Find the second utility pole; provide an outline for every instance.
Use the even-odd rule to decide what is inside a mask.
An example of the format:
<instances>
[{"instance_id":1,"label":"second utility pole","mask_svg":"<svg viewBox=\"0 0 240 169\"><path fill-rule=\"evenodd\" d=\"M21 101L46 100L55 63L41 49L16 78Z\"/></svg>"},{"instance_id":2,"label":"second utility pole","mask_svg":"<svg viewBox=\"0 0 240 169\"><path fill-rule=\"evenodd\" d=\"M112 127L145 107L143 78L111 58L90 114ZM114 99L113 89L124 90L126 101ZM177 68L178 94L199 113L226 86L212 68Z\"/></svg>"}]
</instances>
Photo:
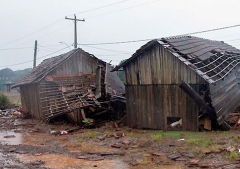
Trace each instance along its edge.
<instances>
[{"instance_id":1,"label":"second utility pole","mask_svg":"<svg viewBox=\"0 0 240 169\"><path fill-rule=\"evenodd\" d=\"M74 13L74 19L72 18L65 17L65 19L72 20L74 20L74 48L77 48L77 21L86 21L83 19L84 20L76 19L76 15Z\"/></svg>"},{"instance_id":2,"label":"second utility pole","mask_svg":"<svg viewBox=\"0 0 240 169\"><path fill-rule=\"evenodd\" d=\"M35 40L34 54L33 67L34 69L36 67L36 63L37 51L37 40Z\"/></svg>"}]
</instances>

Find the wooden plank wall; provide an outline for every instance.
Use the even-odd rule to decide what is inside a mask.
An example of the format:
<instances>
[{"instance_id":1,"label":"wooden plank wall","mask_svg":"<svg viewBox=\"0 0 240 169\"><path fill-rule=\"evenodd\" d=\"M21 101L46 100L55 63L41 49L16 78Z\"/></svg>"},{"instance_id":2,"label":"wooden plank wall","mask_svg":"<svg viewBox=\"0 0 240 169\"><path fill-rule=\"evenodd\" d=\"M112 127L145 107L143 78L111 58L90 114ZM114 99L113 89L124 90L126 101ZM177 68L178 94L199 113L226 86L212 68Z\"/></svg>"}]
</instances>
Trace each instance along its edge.
<instances>
[{"instance_id":1,"label":"wooden plank wall","mask_svg":"<svg viewBox=\"0 0 240 169\"><path fill-rule=\"evenodd\" d=\"M32 83L34 84L31 84L20 86L21 99L23 110L31 113L34 118L39 119L43 119L43 116L41 112L41 108L38 85L37 83Z\"/></svg>"},{"instance_id":2,"label":"wooden plank wall","mask_svg":"<svg viewBox=\"0 0 240 169\"><path fill-rule=\"evenodd\" d=\"M79 51L73 56L58 66L50 73L47 75L62 74L76 74L81 72L87 74L96 73L96 68L97 70L98 65L102 65L104 68L105 66L106 65L98 61L99 60L91 56L87 53Z\"/></svg>"},{"instance_id":3,"label":"wooden plank wall","mask_svg":"<svg viewBox=\"0 0 240 169\"><path fill-rule=\"evenodd\" d=\"M128 122L129 126L135 128L156 129L160 129L165 130L167 125L167 117L178 117L182 118L183 122L182 130L186 130L197 131L198 129L198 113L200 110L197 104L191 100L191 98L184 93L177 85L130 85L126 87L126 99L127 105Z\"/></svg>"},{"instance_id":4,"label":"wooden plank wall","mask_svg":"<svg viewBox=\"0 0 240 169\"><path fill-rule=\"evenodd\" d=\"M126 84L127 111L128 115L128 123L130 127L137 128L162 129L166 129L167 121L167 117L181 117L183 120L183 124L182 129L185 130L198 131L198 114L200 110L197 104L178 87L178 84L184 81L194 87L194 89L199 93L199 86L205 83L203 79L171 53L165 49L160 45L156 45L145 52L124 67L125 72Z\"/></svg>"},{"instance_id":5,"label":"wooden plank wall","mask_svg":"<svg viewBox=\"0 0 240 169\"><path fill-rule=\"evenodd\" d=\"M125 74L126 80L126 85L136 85L163 84L178 84L182 81L191 84L201 84L206 82L202 78L176 57L171 53L158 44L156 46L148 50L132 61L124 67ZM138 82L138 75L140 80Z\"/></svg>"},{"instance_id":6,"label":"wooden plank wall","mask_svg":"<svg viewBox=\"0 0 240 169\"><path fill-rule=\"evenodd\" d=\"M82 73L87 74L96 73L96 71L99 65L103 66L105 69L105 63L99 61L98 59L91 56L87 53L82 51L78 51L80 52L75 53L75 55L66 60L61 64L56 67L56 68L52 71L47 75L52 75L73 74ZM81 121L80 116L78 111L74 111L76 112L73 112L73 117L77 122ZM41 94L41 98L42 97L46 97L46 95L44 96L44 94ZM41 113L42 116L44 116L44 113ZM41 81L44 82L44 80Z\"/></svg>"},{"instance_id":7,"label":"wooden plank wall","mask_svg":"<svg viewBox=\"0 0 240 169\"><path fill-rule=\"evenodd\" d=\"M91 56L87 53L83 51L79 51L73 56L68 59L58 66L51 72L47 75L64 74L76 74L82 72L87 74L96 73L96 70L99 65L101 65L105 68L105 64L97 59ZM20 88L22 105L24 110L32 113L33 116L37 119L44 119L44 114L41 110L41 106L39 90L39 85L35 83L36 84L30 84L21 86ZM46 96L47 95L41 94L41 98L45 98ZM41 81L44 82L44 79Z\"/></svg>"}]
</instances>

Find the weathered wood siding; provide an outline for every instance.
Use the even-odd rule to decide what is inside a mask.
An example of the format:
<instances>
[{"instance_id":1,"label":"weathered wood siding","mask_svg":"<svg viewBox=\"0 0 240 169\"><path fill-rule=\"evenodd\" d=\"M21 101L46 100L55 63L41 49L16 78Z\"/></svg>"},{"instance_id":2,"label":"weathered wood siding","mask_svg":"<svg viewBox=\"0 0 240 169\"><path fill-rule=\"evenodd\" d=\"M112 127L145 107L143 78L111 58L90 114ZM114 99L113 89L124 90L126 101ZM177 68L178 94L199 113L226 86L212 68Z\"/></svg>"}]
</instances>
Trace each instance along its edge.
<instances>
[{"instance_id":1,"label":"weathered wood siding","mask_svg":"<svg viewBox=\"0 0 240 169\"><path fill-rule=\"evenodd\" d=\"M96 70L99 64L105 67L105 65L98 60L98 59L91 56L88 53L84 52L78 52L73 56L71 57L58 66L50 73L47 75L62 74L76 74L80 72L87 74L96 73Z\"/></svg>"},{"instance_id":2,"label":"weathered wood siding","mask_svg":"<svg viewBox=\"0 0 240 169\"><path fill-rule=\"evenodd\" d=\"M188 130L197 131L198 127L198 114L200 110L197 104L179 88L178 84L182 81L184 81L189 84L198 92L200 87L204 82L204 80L192 70L171 53L165 49L160 45L156 45L142 54L134 60L130 62L124 67L126 82L127 114L128 112L128 124L132 127L137 128L166 129L167 123L167 117L180 117L183 121L182 130Z\"/></svg>"},{"instance_id":3,"label":"weathered wood siding","mask_svg":"<svg viewBox=\"0 0 240 169\"><path fill-rule=\"evenodd\" d=\"M30 112L34 118L41 119L43 119L43 114L41 112L41 106L39 94L39 90L37 82L32 84L24 85L20 86L21 100L23 110L27 112Z\"/></svg>"},{"instance_id":4,"label":"weathered wood siding","mask_svg":"<svg viewBox=\"0 0 240 169\"><path fill-rule=\"evenodd\" d=\"M50 75L60 75L73 74L82 73L87 74L96 73L96 69L97 69L99 65L101 65L105 67L105 64L97 59L97 58L91 56L87 53L82 51L80 51L76 53L71 57L59 65L49 73L47 74ZM75 111L73 114L73 118L74 120L79 122L80 115L79 114L78 115L79 111ZM39 99L43 99L47 96L46 95L44 92L44 87L42 87L40 96L42 97ZM41 116L44 117L45 117L46 109L45 109L41 112ZM40 84L44 84L45 79L42 79ZM49 106L50 105L42 104L43 107Z\"/></svg>"},{"instance_id":5,"label":"weathered wood siding","mask_svg":"<svg viewBox=\"0 0 240 169\"><path fill-rule=\"evenodd\" d=\"M172 84L170 85L177 84L177 85L182 81L191 84L201 84L205 82L202 78L176 57L171 53L158 44L154 47L146 51L134 60L128 63L124 68L126 80L126 85L138 85L161 84Z\"/></svg>"},{"instance_id":6,"label":"weathered wood siding","mask_svg":"<svg viewBox=\"0 0 240 169\"><path fill-rule=\"evenodd\" d=\"M195 102L192 101L178 86L174 85L136 85L132 86L127 86L126 89L127 106L128 122L129 126L135 128L160 129L166 129L167 125L167 117L178 117L182 118L183 122L182 130L188 130L197 131L198 127L198 115L199 109Z\"/></svg>"}]
</instances>

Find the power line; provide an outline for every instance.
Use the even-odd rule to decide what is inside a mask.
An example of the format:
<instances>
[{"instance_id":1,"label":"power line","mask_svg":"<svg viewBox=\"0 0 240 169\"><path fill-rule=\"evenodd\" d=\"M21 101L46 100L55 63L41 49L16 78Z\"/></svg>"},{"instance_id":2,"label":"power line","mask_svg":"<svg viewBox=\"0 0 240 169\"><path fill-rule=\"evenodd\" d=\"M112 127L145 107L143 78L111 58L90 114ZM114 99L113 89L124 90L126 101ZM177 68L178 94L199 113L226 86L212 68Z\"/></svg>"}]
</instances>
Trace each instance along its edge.
<instances>
[{"instance_id":1,"label":"power line","mask_svg":"<svg viewBox=\"0 0 240 169\"><path fill-rule=\"evenodd\" d=\"M84 17L86 18L90 18L97 17L109 14L118 12L126 10L133 8L134 8L145 5L158 1L161 1L159 0L155 0L150 2L140 4L138 5L133 6L129 7L114 11L101 14L88 17Z\"/></svg>"},{"instance_id":2,"label":"power line","mask_svg":"<svg viewBox=\"0 0 240 169\"><path fill-rule=\"evenodd\" d=\"M133 40L125 41L111 42L107 42L93 43L83 44L78 44L80 45L85 46L94 45L92 46L97 45L112 45L117 44L132 43L146 41L155 40L153 39L158 40L162 39L160 38L154 38L152 39L147 39ZM240 25L239 23L238 25L234 25L225 27L218 28L207 30L195 32L183 34L182 35L170 36L172 37L185 36L190 35L203 33L215 31L226 29L237 27L239 27ZM233 41L240 40L240 39L235 39L231 40L226 40L229 41Z\"/></svg>"},{"instance_id":3,"label":"power line","mask_svg":"<svg viewBox=\"0 0 240 169\"><path fill-rule=\"evenodd\" d=\"M39 39L38 40L48 36L55 33L68 27L72 25L73 23L66 25L65 26L58 29L54 31L50 32L50 33L40 37L39 37L35 39ZM30 40L28 41L23 43L19 45L16 46L19 46L32 42L32 40Z\"/></svg>"},{"instance_id":4,"label":"power line","mask_svg":"<svg viewBox=\"0 0 240 169\"><path fill-rule=\"evenodd\" d=\"M20 48L4 48L0 49L0 51L5 50L12 50L21 49L34 48L32 47L22 47Z\"/></svg>"},{"instance_id":5,"label":"power line","mask_svg":"<svg viewBox=\"0 0 240 169\"><path fill-rule=\"evenodd\" d=\"M57 24L55 23L61 22L59 21L63 19L59 19L54 22L38 30L31 33L20 38L13 41L11 41L0 46L5 46L16 42L26 38L34 34L36 34L36 33L41 31L51 26Z\"/></svg>"},{"instance_id":6,"label":"power line","mask_svg":"<svg viewBox=\"0 0 240 169\"><path fill-rule=\"evenodd\" d=\"M109 42L92 43L82 44L77 44L79 45L91 47L91 46L100 45L112 45L117 44L134 43L139 42L148 41L156 39L162 39L160 38L154 38L150 39L146 39L134 40L125 41ZM227 29L240 26L240 24L236 25L225 27L213 29L201 31L190 33L185 34L181 35L176 35L179 36L183 36L197 34L220 30ZM63 29L73 24L70 24L48 34L38 38L36 39L40 39L54 33ZM20 48L10 48L0 49L1 50L6 50L17 49L34 48L32 47L24 47ZM232 41L236 41L240 40L240 39L232 39L228 40L224 40L228 42ZM50 46L60 46L58 45L44 45L46 46L39 45L43 47ZM100 48L103 50L106 50L111 51L113 50L104 49Z\"/></svg>"},{"instance_id":7,"label":"power line","mask_svg":"<svg viewBox=\"0 0 240 169\"><path fill-rule=\"evenodd\" d=\"M140 40L129 41L115 42L100 43L86 44L77 44L79 45L86 46L92 48L103 50L107 51L120 53L123 54L132 54L129 52L121 51L111 50L97 47L89 46L92 45L99 45L112 44L127 43L138 42L143 41L152 40L154 39L142 39ZM183 36L196 34L209 32L214 31L220 30L227 29L240 26L240 25L235 25L231 26L218 28L202 31L194 32L181 35L177 35L179 36ZM33 60L25 62L24 62L17 64L12 65L0 66L0 67L13 66L26 63L30 62ZM44 57L46 57L50 55L65 49L68 47L66 47L60 50L45 56ZM160 38L154 38L157 39L162 39ZM41 57L37 59L43 58L43 57ZM232 39L235 40L239 40L237 39ZM173 35L172 37L174 37Z\"/></svg>"},{"instance_id":8,"label":"power line","mask_svg":"<svg viewBox=\"0 0 240 169\"><path fill-rule=\"evenodd\" d=\"M50 52L54 51L54 50L46 48L47 49L40 47L39 48L40 52L41 50L46 51L50 51Z\"/></svg>"},{"instance_id":9,"label":"power line","mask_svg":"<svg viewBox=\"0 0 240 169\"><path fill-rule=\"evenodd\" d=\"M19 41L28 37L41 31L53 25L54 25L62 20L62 18L59 19L50 24L35 31L22 37L17 39L13 41L11 41L7 43L1 45L1 46L5 46ZM79 12L76 14L84 13L96 10L107 7L112 6L117 4L122 3L126 1L131 1L129 0L124 0L114 3L106 5L91 9L85 11Z\"/></svg>"},{"instance_id":10,"label":"power line","mask_svg":"<svg viewBox=\"0 0 240 169\"><path fill-rule=\"evenodd\" d=\"M34 60L30 60L28 61L27 61L15 64L9 65L0 66L1 67L7 67L19 65L31 62ZM69 47L65 47L65 48L59 50L44 56L37 58L37 60L42 59L40 58L44 58L51 55L59 52Z\"/></svg>"},{"instance_id":11,"label":"power line","mask_svg":"<svg viewBox=\"0 0 240 169\"><path fill-rule=\"evenodd\" d=\"M103 48L95 47L89 45L85 45L85 47L95 48L96 49L108 51L113 52L124 54L132 54L132 53L124 51L120 51L107 49Z\"/></svg>"},{"instance_id":12,"label":"power line","mask_svg":"<svg viewBox=\"0 0 240 169\"><path fill-rule=\"evenodd\" d=\"M85 44L78 44L81 45L85 46L86 44L86 46L89 45L106 45L119 44L132 43L145 41L154 40L152 39L143 39L139 40L133 40L125 41L111 42L99 43Z\"/></svg>"},{"instance_id":13,"label":"power line","mask_svg":"<svg viewBox=\"0 0 240 169\"><path fill-rule=\"evenodd\" d=\"M237 27L239 27L240 25L239 23L238 25L234 25L230 26L217 28L208 30L201 31L189 33L180 35L176 35L179 36L184 36L196 34L209 32L221 30L226 29Z\"/></svg>"},{"instance_id":14,"label":"power line","mask_svg":"<svg viewBox=\"0 0 240 169\"><path fill-rule=\"evenodd\" d=\"M128 1L131 1L129 0L121 0L123 1L118 1L118 2L106 5L98 7L84 11L76 13L74 14L79 14L88 12L100 9L104 8L118 4ZM73 15L72 13L71 15ZM68 16L69 16L69 15L68 14Z\"/></svg>"},{"instance_id":15,"label":"power line","mask_svg":"<svg viewBox=\"0 0 240 169\"><path fill-rule=\"evenodd\" d=\"M44 47L52 47L61 46L61 44L56 44L58 45L54 44L56 45L43 45L45 46L38 44L39 46Z\"/></svg>"}]
</instances>

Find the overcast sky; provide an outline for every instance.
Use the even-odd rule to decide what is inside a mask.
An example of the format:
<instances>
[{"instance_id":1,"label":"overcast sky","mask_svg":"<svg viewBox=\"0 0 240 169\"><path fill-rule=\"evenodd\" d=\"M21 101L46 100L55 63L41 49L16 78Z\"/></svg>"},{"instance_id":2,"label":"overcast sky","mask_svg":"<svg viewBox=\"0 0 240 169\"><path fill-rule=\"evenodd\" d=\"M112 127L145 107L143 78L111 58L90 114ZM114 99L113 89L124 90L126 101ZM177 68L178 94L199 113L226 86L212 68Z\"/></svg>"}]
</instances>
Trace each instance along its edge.
<instances>
[{"instance_id":1,"label":"overcast sky","mask_svg":"<svg viewBox=\"0 0 240 169\"><path fill-rule=\"evenodd\" d=\"M32 67L32 62L34 50L34 41L38 39L37 65L44 59L64 53L70 50L67 45L73 50L73 21L65 20L65 16L72 17L76 13L78 19L85 18L86 22L78 22L78 44L87 44L136 40L160 38L222 27L240 24L239 18L240 14L239 8L240 4L240 0L124 0L42 0L0 0L0 69L8 67L14 70L28 68ZM91 46L81 45L79 47L101 59L108 62L113 59L112 64L118 64L121 60L129 58L136 50L147 42L137 42L124 44ZM220 40L230 44L240 49L240 27L229 29L194 35L200 37L216 40ZM24 62L28 63L12 66L7 66ZM96 9L103 6L108 6L104 8Z\"/></svg>"}]
</instances>

